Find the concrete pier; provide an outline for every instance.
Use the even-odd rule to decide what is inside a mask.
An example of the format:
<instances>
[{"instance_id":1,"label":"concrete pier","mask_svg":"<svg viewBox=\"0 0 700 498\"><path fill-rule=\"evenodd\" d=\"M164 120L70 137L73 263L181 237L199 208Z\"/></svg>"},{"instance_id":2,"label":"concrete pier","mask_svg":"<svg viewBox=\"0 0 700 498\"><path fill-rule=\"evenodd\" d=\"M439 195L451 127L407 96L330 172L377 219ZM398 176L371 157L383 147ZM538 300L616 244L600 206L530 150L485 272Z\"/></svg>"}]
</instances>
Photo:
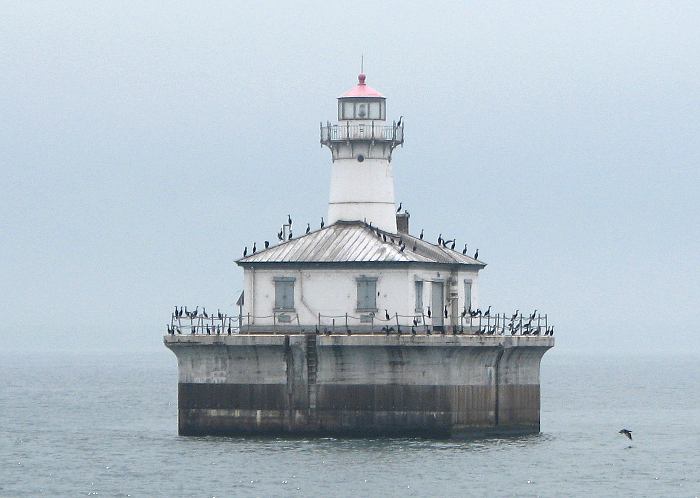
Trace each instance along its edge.
<instances>
[{"instance_id":1,"label":"concrete pier","mask_svg":"<svg viewBox=\"0 0 700 498\"><path fill-rule=\"evenodd\" d=\"M301 434L361 436L420 435L436 437L537 433L540 429L540 361L543 354L554 345L554 337L537 336L427 335L254 335L166 335L163 342L177 356L179 372L179 431L180 435Z\"/></svg>"}]
</instances>

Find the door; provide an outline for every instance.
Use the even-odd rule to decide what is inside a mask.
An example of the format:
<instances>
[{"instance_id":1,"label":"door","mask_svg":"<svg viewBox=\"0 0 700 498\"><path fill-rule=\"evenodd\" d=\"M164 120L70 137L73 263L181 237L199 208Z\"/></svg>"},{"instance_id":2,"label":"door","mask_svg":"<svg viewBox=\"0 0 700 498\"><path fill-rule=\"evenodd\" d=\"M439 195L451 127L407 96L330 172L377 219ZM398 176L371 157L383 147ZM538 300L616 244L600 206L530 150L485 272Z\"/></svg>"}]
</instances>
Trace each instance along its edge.
<instances>
[{"instance_id":1,"label":"door","mask_svg":"<svg viewBox=\"0 0 700 498\"><path fill-rule=\"evenodd\" d=\"M442 327L444 323L444 283L435 281L432 284L432 300L431 298L432 324L436 327Z\"/></svg>"}]
</instances>

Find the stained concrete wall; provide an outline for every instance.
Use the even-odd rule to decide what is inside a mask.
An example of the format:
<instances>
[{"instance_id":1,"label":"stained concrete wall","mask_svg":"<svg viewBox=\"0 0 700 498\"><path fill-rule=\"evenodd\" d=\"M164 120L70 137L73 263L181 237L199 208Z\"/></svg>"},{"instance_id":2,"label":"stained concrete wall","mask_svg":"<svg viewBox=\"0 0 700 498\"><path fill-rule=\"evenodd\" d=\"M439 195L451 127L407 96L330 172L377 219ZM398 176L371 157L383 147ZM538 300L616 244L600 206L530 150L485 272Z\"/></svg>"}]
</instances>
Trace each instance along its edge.
<instances>
[{"instance_id":1,"label":"stained concrete wall","mask_svg":"<svg viewBox=\"0 0 700 498\"><path fill-rule=\"evenodd\" d=\"M297 433L363 435L417 435L444 436L486 433L526 433L539 431L539 370L541 355L554 344L551 337L420 336L354 336L252 335L248 336L165 336L165 344L177 355L179 370L179 433L184 434Z\"/></svg>"}]
</instances>

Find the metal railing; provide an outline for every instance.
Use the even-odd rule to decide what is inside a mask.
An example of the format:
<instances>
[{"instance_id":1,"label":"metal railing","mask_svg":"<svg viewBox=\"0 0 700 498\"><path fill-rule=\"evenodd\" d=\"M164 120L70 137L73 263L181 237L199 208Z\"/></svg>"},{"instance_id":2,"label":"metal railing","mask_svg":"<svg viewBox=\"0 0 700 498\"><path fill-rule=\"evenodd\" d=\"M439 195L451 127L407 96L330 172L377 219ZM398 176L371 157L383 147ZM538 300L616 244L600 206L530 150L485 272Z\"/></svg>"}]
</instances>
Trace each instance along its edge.
<instances>
[{"instance_id":1,"label":"metal railing","mask_svg":"<svg viewBox=\"0 0 700 498\"><path fill-rule=\"evenodd\" d=\"M320 139L321 143L327 143L336 141L361 140L392 141L397 145L403 143L404 131L403 125L375 125L373 121L371 124L352 124L348 123L340 125L328 122L325 126L322 122L320 128Z\"/></svg>"},{"instance_id":2,"label":"metal railing","mask_svg":"<svg viewBox=\"0 0 700 498\"><path fill-rule=\"evenodd\" d=\"M458 335L489 335L554 336L554 326L549 326L547 314L537 314L525 315L517 313L512 315L476 312L468 312L464 310L456 320L450 314L437 316L419 312L408 315L399 314L378 316L372 312L356 315L351 314L331 315L317 314L315 323L301 323L298 313L291 311L275 311L271 315L255 316L248 314L233 316L218 313L211 316L200 314L189 314L185 316L173 313L166 332L171 335L181 334L200 335L264 334L301 334L312 333L328 335L339 334L347 335L356 334L415 335L449 334Z\"/></svg>"}]
</instances>

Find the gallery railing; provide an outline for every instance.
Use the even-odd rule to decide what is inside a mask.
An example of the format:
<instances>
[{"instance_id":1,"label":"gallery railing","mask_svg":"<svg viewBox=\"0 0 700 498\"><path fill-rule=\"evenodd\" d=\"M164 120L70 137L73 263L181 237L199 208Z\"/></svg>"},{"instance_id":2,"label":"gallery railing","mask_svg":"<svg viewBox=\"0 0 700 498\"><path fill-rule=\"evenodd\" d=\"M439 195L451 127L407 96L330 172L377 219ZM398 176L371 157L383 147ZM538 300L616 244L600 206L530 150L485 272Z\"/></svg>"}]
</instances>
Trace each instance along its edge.
<instances>
[{"instance_id":1,"label":"gallery railing","mask_svg":"<svg viewBox=\"0 0 700 498\"><path fill-rule=\"evenodd\" d=\"M328 335L339 334L378 334L395 335L407 334L500 335L539 336L554 336L554 326L549 325L547 314L503 314L462 311L456 320L448 313L447 318L443 314L436 316L432 313L418 312L410 315L369 313L334 315L317 314L315 323L301 323L298 312L290 311L275 311L271 315L257 316L246 314L231 316L219 313L215 315L172 313L170 322L167 326L167 333L171 335L189 334L194 335L269 334L301 334L312 333Z\"/></svg>"}]
</instances>

